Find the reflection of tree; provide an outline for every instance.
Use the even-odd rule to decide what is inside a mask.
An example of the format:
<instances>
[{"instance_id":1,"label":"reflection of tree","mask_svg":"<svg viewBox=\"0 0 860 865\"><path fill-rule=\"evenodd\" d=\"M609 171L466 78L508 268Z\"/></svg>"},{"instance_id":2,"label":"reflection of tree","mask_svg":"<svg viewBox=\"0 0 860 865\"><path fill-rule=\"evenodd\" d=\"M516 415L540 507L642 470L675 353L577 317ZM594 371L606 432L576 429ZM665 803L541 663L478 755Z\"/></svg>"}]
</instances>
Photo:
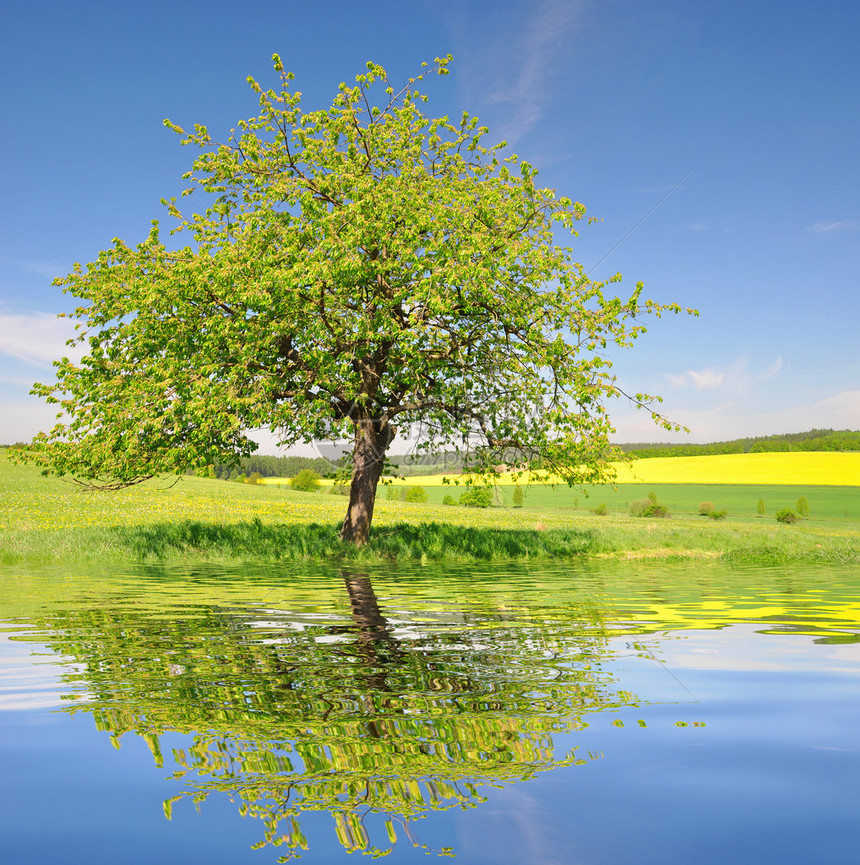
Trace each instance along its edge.
<instances>
[{"instance_id":1,"label":"reflection of tree","mask_svg":"<svg viewBox=\"0 0 860 865\"><path fill-rule=\"evenodd\" d=\"M523 780L552 767L585 762L574 751L556 758L551 734L583 726L582 714L632 703L632 695L616 690L599 665L608 652L605 632L595 612L571 606L562 619L544 622L494 608L475 621L455 610L432 626L406 613L383 616L369 577L349 574L343 578L351 608L350 620L310 619L281 611L240 611L201 606L167 621L127 609L97 608L81 612L56 612L47 623L55 635L53 648L78 660L91 701L76 710L89 710L118 747L120 735L131 730L146 739L159 766L163 764L160 736L169 730L192 734L190 746L172 751L177 775L189 783L187 792L164 804L169 818L174 801L189 796L199 803L218 790L239 801L241 813L261 819L267 843L286 846L290 855L307 846L300 819L303 812L326 810L332 814L340 842L348 851L384 852L370 836L385 831L392 846L399 830L412 840L410 822L429 811L477 805L481 786Z\"/></svg>"}]
</instances>

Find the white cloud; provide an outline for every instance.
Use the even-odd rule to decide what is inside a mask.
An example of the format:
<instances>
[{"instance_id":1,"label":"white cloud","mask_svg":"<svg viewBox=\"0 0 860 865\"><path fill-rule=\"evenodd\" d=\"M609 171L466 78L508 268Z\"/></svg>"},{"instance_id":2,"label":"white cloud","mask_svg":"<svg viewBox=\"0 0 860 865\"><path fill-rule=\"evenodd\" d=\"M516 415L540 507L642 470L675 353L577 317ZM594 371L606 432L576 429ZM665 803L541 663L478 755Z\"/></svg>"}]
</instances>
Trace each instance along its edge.
<instances>
[{"instance_id":1,"label":"white cloud","mask_svg":"<svg viewBox=\"0 0 860 865\"><path fill-rule=\"evenodd\" d=\"M0 400L0 444L11 444L21 441L30 442L37 432L50 430L56 423L57 407L46 404L34 396L28 399L8 399Z\"/></svg>"},{"instance_id":2,"label":"white cloud","mask_svg":"<svg viewBox=\"0 0 860 865\"><path fill-rule=\"evenodd\" d=\"M80 349L71 350L65 343L75 335L74 324L71 320L46 313L16 314L0 314L0 353L7 355L22 361L40 366L47 366L54 360L64 356L80 356Z\"/></svg>"},{"instance_id":3,"label":"white cloud","mask_svg":"<svg viewBox=\"0 0 860 865\"><path fill-rule=\"evenodd\" d=\"M621 442L656 441L701 443L803 431L815 428L860 429L860 390L844 390L816 400L798 399L771 409L762 408L761 394L754 392L739 395L734 394L716 404L704 407L676 404L660 406L660 410L672 420L682 423L691 430L690 434L667 432L655 426L646 412L634 410L619 403L612 415L617 432L612 439Z\"/></svg>"}]
</instances>

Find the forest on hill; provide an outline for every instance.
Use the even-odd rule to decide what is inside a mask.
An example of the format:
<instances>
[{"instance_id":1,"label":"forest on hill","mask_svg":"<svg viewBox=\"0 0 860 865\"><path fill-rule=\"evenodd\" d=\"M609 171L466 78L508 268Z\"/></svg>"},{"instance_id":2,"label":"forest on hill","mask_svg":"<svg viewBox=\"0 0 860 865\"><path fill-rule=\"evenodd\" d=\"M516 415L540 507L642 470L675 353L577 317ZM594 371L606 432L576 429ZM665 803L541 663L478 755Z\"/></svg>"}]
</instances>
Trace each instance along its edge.
<instances>
[{"instance_id":1,"label":"forest on hill","mask_svg":"<svg viewBox=\"0 0 860 865\"><path fill-rule=\"evenodd\" d=\"M617 445L625 452L639 458L710 455L746 453L802 451L806 452L837 451L860 451L860 431L824 429L814 429L804 432L781 434L762 437L753 437L703 444L669 443L627 443Z\"/></svg>"}]
</instances>

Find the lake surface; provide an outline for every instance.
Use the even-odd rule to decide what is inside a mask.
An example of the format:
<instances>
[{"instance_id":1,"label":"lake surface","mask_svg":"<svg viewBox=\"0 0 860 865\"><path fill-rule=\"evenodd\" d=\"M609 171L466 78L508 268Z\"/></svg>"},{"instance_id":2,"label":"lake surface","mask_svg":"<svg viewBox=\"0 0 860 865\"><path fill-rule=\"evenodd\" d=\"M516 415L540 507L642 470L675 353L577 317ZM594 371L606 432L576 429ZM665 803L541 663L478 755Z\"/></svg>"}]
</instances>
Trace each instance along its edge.
<instances>
[{"instance_id":1,"label":"lake surface","mask_svg":"<svg viewBox=\"0 0 860 865\"><path fill-rule=\"evenodd\" d=\"M628 563L374 568L366 572L309 566L160 568L137 565L121 571L0 566L0 843L8 863L275 863L299 854L304 862L356 861L361 852L388 853L389 862L412 862L451 852L464 863L731 863L855 861L860 851L860 577L854 568L743 567Z\"/></svg>"}]
</instances>

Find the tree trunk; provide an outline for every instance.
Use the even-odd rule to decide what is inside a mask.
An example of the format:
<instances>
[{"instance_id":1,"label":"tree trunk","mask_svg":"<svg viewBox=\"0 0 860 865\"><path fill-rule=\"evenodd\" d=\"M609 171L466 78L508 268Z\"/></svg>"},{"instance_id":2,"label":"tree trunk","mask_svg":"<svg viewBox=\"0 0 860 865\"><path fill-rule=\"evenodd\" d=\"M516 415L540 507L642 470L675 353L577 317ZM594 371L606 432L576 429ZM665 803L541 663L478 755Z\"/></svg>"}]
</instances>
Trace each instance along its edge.
<instances>
[{"instance_id":1,"label":"tree trunk","mask_svg":"<svg viewBox=\"0 0 860 865\"><path fill-rule=\"evenodd\" d=\"M361 546L368 540L373 514L378 483L382 472L388 447L394 439L396 432L395 428L389 424L370 418L362 418L356 421L355 430L355 441L353 453L353 472L348 510L340 534L342 540Z\"/></svg>"}]
</instances>

